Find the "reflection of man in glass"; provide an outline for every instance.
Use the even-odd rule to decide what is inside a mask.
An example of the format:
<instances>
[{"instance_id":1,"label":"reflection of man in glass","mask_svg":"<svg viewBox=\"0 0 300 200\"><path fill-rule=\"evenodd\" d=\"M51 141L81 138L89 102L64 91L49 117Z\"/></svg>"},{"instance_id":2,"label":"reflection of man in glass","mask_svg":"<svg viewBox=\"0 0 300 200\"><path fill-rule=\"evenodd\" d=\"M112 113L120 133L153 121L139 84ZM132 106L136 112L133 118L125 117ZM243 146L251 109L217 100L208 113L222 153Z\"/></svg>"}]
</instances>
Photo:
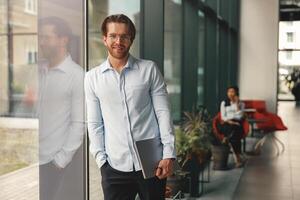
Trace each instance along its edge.
<instances>
[{"instance_id":1,"label":"reflection of man in glass","mask_svg":"<svg viewBox=\"0 0 300 200\"><path fill-rule=\"evenodd\" d=\"M70 191L64 191L64 189L76 184L76 176L82 172L76 170L76 165L82 165L78 159L71 163L72 159L77 151L82 144L84 132L84 117L83 113L84 109L83 98L83 82L84 72L82 68L73 61L68 51L68 46L70 45L71 31L67 23L58 18L50 17L41 20L39 24L39 45L41 53L39 63L39 106L38 110L39 120L39 151L40 173L40 200L53 200L82 199L82 196L77 193L76 188ZM68 181L68 171L72 171L74 177Z\"/></svg>"},{"instance_id":2,"label":"reflection of man in glass","mask_svg":"<svg viewBox=\"0 0 300 200\"><path fill-rule=\"evenodd\" d=\"M91 152L94 156L98 165L101 170L102 180L102 184L105 200L129 200L134 199L137 193L142 199L155 200L164 199L166 178L172 171L173 159L175 158L174 139L172 120L170 114L167 90L162 76L154 62L147 60L138 59L129 54L129 50L133 42L135 35L135 27L131 20L125 15L112 15L105 19L102 26L103 41L108 51L108 58L104 63L88 72L85 81L85 86L88 120L88 127L91 146L90 147ZM148 179L143 178L134 145L134 141L152 138L159 137L163 145L163 158L160 162L157 168L155 177Z\"/></svg>"}]
</instances>

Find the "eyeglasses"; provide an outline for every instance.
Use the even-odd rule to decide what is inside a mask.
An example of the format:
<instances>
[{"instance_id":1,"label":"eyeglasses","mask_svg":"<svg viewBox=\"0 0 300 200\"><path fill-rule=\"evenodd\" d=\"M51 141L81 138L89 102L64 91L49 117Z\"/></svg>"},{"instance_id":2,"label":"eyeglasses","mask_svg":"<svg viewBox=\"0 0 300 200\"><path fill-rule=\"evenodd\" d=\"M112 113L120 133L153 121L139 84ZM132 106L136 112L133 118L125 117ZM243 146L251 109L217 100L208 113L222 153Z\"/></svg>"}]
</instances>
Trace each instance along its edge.
<instances>
[{"instance_id":1,"label":"eyeglasses","mask_svg":"<svg viewBox=\"0 0 300 200\"><path fill-rule=\"evenodd\" d=\"M120 35L116 34L111 34L107 36L109 37L108 38L112 41L114 42L118 40L116 39L120 39L120 41L124 41L127 42L131 40L131 39L130 35L124 34Z\"/></svg>"}]
</instances>

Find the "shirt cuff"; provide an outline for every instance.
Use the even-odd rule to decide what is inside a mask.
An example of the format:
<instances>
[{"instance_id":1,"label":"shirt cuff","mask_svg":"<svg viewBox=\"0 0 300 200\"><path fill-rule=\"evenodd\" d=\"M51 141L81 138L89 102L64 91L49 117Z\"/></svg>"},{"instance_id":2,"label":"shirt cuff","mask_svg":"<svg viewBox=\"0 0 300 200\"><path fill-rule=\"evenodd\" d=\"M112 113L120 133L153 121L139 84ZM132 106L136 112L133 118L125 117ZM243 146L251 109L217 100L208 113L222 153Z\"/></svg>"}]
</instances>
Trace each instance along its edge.
<instances>
[{"instance_id":1,"label":"shirt cuff","mask_svg":"<svg viewBox=\"0 0 300 200\"><path fill-rule=\"evenodd\" d=\"M61 168L65 168L71 161L73 156L73 154L69 153L68 154L66 153L62 150L58 152L54 157L54 161L57 166Z\"/></svg>"},{"instance_id":2,"label":"shirt cuff","mask_svg":"<svg viewBox=\"0 0 300 200\"><path fill-rule=\"evenodd\" d=\"M176 159L176 152L173 145L164 145L163 148L163 159L166 159L171 158Z\"/></svg>"},{"instance_id":3,"label":"shirt cuff","mask_svg":"<svg viewBox=\"0 0 300 200\"><path fill-rule=\"evenodd\" d=\"M96 162L96 163L99 169L105 164L106 160L107 160L105 155L102 155L98 153L96 156L96 160L95 158Z\"/></svg>"}]
</instances>

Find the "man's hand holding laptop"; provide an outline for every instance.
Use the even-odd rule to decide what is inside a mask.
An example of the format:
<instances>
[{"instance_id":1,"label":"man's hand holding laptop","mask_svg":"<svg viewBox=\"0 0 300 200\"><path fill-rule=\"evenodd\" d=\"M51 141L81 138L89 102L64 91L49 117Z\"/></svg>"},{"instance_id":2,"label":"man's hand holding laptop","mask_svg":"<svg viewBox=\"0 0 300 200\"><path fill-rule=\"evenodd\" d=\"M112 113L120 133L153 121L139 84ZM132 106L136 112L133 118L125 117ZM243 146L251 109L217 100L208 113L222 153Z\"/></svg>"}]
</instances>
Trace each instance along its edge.
<instances>
[{"instance_id":1,"label":"man's hand holding laptop","mask_svg":"<svg viewBox=\"0 0 300 200\"><path fill-rule=\"evenodd\" d=\"M173 159L169 158L168 159L164 159L160 161L156 171L156 175L159 179L163 179L171 175L172 175L173 171Z\"/></svg>"}]
</instances>

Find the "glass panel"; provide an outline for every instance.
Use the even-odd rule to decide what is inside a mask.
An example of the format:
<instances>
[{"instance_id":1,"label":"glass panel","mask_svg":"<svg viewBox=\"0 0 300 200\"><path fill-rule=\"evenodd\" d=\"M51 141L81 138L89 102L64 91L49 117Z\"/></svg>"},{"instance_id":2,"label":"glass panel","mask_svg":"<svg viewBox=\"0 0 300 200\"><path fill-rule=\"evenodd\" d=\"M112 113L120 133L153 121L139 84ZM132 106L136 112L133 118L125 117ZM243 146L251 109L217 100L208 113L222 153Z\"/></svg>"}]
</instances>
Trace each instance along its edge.
<instances>
[{"instance_id":1,"label":"glass panel","mask_svg":"<svg viewBox=\"0 0 300 200\"><path fill-rule=\"evenodd\" d=\"M300 38L300 21L280 21L279 24L279 47L278 58L279 64L278 79L278 100L299 100L300 88L300 42L299 44Z\"/></svg>"},{"instance_id":2,"label":"glass panel","mask_svg":"<svg viewBox=\"0 0 300 200\"><path fill-rule=\"evenodd\" d=\"M80 200L84 199L84 165L83 142L85 133L84 124L84 99L83 82L85 70L84 64L84 51L85 47L84 40L84 0L40 0L38 12L38 43L39 47L38 58L38 96L37 115L39 119L39 192L40 200L52 199L75 200ZM29 53L26 57L29 63L36 53ZM32 5L28 5L26 9L30 12L34 12Z\"/></svg>"},{"instance_id":3,"label":"glass panel","mask_svg":"<svg viewBox=\"0 0 300 200\"><path fill-rule=\"evenodd\" d=\"M106 16L113 14L119 14L121 13L126 15L132 20L135 25L136 29L136 36L133 44L131 47L130 52L134 57L139 57L140 47L139 49L140 29L140 0L99 0L95 1L89 0L88 3L89 14L88 29L88 39L89 37L88 46L88 54L89 70L107 59L107 52L105 47L102 41L101 25ZM100 171L97 166L95 160L91 154L89 154L89 191L90 200L103 200L103 194L101 186L101 182Z\"/></svg>"},{"instance_id":4,"label":"glass panel","mask_svg":"<svg viewBox=\"0 0 300 200\"><path fill-rule=\"evenodd\" d=\"M182 6L180 0L165 0L165 13L164 20L165 18L164 27L164 77L167 84L167 88L170 96L171 104L172 116L174 120L179 120L181 115L181 75L182 53Z\"/></svg>"},{"instance_id":5,"label":"glass panel","mask_svg":"<svg viewBox=\"0 0 300 200\"><path fill-rule=\"evenodd\" d=\"M203 12L202 11L198 11L199 20L198 31L198 74L198 82L197 91L198 95L197 102L198 105L203 105L204 103L204 74L205 56L205 16Z\"/></svg>"},{"instance_id":6,"label":"glass panel","mask_svg":"<svg viewBox=\"0 0 300 200\"><path fill-rule=\"evenodd\" d=\"M38 120L35 115L37 84L37 58L34 56L37 51L37 17L36 13L29 13L25 12L25 1L14 1L4 0L0 2L0 186L1 190L0 195L0 200L23 199L38 199L39 194L38 188Z\"/></svg>"}]
</instances>

